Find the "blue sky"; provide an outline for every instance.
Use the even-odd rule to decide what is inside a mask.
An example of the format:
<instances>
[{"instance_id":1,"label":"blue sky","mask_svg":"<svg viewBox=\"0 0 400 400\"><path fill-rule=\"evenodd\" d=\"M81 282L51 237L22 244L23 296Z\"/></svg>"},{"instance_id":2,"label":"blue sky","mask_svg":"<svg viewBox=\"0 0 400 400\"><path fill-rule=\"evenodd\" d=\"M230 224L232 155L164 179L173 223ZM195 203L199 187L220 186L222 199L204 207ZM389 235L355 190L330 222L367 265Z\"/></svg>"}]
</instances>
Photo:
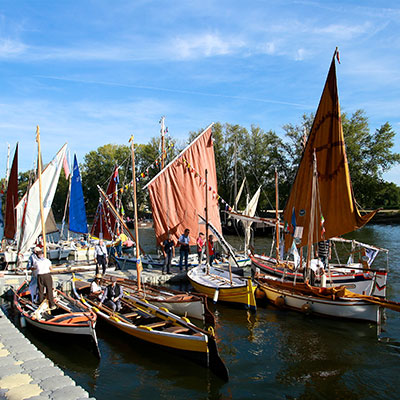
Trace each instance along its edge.
<instances>
[{"instance_id":1,"label":"blue sky","mask_svg":"<svg viewBox=\"0 0 400 400\"><path fill-rule=\"evenodd\" d=\"M68 142L71 153L76 153L80 163L86 153L108 143L127 144L132 132L137 143L146 143L160 132L160 116L165 115L170 135L183 142L191 131L206 127L212 122L239 124L249 129L252 123L283 136L282 126L288 123L299 124L302 115L316 110L335 47L339 46L341 62L337 69L341 110L350 114L360 108L365 110L372 131L388 121L396 132L400 132L400 4L396 1L258 1L210 0L196 1L44 1L14 1L2 0L0 6L0 175L5 176L8 142L14 151L16 141L20 142L19 167L22 172L32 167L36 156L35 128L40 125L43 160L48 163L64 142ZM400 167L384 175L386 179L400 185ZM395 151L400 153L400 138L396 135Z\"/></svg>"}]
</instances>

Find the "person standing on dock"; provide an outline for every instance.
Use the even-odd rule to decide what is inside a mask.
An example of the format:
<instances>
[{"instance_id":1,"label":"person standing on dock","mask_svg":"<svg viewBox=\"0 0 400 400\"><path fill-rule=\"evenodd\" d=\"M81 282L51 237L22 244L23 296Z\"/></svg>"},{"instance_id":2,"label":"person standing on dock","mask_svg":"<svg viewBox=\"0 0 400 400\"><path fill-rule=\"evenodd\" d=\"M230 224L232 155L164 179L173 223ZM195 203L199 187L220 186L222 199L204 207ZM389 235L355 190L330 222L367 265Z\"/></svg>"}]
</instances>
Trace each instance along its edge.
<instances>
[{"instance_id":1,"label":"person standing on dock","mask_svg":"<svg viewBox=\"0 0 400 400\"><path fill-rule=\"evenodd\" d=\"M34 262L34 267L36 268L38 281L38 300L40 305L43 302L45 295L44 291L46 290L46 296L49 303L50 311L56 308L53 296L53 282L51 274L51 261L47 258L44 257L43 250L40 248L37 253L38 258Z\"/></svg>"},{"instance_id":2,"label":"person standing on dock","mask_svg":"<svg viewBox=\"0 0 400 400\"><path fill-rule=\"evenodd\" d=\"M164 263L162 269L162 273L164 276L165 272L165 268L167 274L171 274L170 270L172 259L175 255L175 249L173 240L171 238L170 234L168 233L167 239L161 244L162 252L163 250L164 259Z\"/></svg>"},{"instance_id":3,"label":"person standing on dock","mask_svg":"<svg viewBox=\"0 0 400 400\"><path fill-rule=\"evenodd\" d=\"M179 237L178 244L180 247L180 256L179 267L181 272L182 270L183 265L182 264L184 258L185 260L185 268L187 272L188 270L188 257L190 249L190 248L189 244L190 240L189 236L190 230L186 228L183 234Z\"/></svg>"},{"instance_id":4,"label":"person standing on dock","mask_svg":"<svg viewBox=\"0 0 400 400\"><path fill-rule=\"evenodd\" d=\"M98 243L95 247L96 268L96 276L99 272L99 267L101 264L102 268L102 272L104 276L105 273L108 260L107 248L102 239L100 239Z\"/></svg>"}]
</instances>

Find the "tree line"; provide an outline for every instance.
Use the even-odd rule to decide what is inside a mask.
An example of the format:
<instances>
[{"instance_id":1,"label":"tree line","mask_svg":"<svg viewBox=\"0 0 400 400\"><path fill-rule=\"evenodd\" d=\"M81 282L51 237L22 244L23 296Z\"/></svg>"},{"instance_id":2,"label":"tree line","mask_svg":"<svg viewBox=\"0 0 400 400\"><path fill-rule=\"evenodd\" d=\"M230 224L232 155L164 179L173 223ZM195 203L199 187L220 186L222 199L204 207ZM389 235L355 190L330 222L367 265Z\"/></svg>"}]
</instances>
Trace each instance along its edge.
<instances>
[{"instance_id":1,"label":"tree line","mask_svg":"<svg viewBox=\"0 0 400 400\"><path fill-rule=\"evenodd\" d=\"M218 193L228 204L233 205L235 196L239 186L245 177L245 192L252 196L260 185L262 190L258 210L266 210L275 208L275 168L278 174L280 208L284 207L302 155L302 140L305 130L309 133L315 114L304 114L297 125L289 124L283 126L284 137L280 137L272 130L266 131L253 124L249 130L239 125L216 123L213 127L214 149L217 169ZM352 115L342 114L342 122L351 177L355 197L361 209L384 208L400 209L400 187L383 179L383 174L400 162L400 153L393 152L395 133L388 121L372 133L369 128L368 119L363 110L357 110ZM95 214L99 199L97 184L105 190L115 166L119 165L119 187L124 189L119 195L127 216L132 218L133 196L131 186L125 187L131 180L132 174L131 151L129 145L106 144L86 154L80 168L87 213L89 218ZM135 144L136 175L139 179L137 183L137 192L139 212L143 213L150 209L147 192L143 187L160 169L158 160L160 156L160 138L151 138L147 144ZM53 210L58 221L64 216L69 183L62 172L53 204ZM201 133L202 129L189 133L187 143L178 144L176 140L169 138L165 145L167 149L165 163L170 161L190 142ZM24 194L33 171L19 173L19 191ZM245 209L246 196L242 196L237 209Z\"/></svg>"}]
</instances>

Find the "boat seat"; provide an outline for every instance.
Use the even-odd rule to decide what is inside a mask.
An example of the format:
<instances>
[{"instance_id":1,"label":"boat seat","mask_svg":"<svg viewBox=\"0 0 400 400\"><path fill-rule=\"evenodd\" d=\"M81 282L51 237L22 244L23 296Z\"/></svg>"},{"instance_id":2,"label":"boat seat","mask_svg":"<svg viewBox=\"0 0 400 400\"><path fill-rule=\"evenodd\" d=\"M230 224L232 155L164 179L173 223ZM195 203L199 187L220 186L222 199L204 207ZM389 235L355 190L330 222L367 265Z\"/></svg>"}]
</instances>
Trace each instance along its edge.
<instances>
[{"instance_id":1,"label":"boat seat","mask_svg":"<svg viewBox=\"0 0 400 400\"><path fill-rule=\"evenodd\" d=\"M136 312L129 312L131 313L120 314L124 317L127 318L131 318L139 316L140 315Z\"/></svg>"},{"instance_id":2,"label":"boat seat","mask_svg":"<svg viewBox=\"0 0 400 400\"><path fill-rule=\"evenodd\" d=\"M164 331L164 332L175 333L186 333L190 331L188 328L181 326L171 326L173 327L166 328Z\"/></svg>"},{"instance_id":3,"label":"boat seat","mask_svg":"<svg viewBox=\"0 0 400 400\"><path fill-rule=\"evenodd\" d=\"M169 321L157 321L159 322L155 322L150 324L146 324L145 326L151 328L157 328L167 326L165 325L169 324Z\"/></svg>"}]
</instances>

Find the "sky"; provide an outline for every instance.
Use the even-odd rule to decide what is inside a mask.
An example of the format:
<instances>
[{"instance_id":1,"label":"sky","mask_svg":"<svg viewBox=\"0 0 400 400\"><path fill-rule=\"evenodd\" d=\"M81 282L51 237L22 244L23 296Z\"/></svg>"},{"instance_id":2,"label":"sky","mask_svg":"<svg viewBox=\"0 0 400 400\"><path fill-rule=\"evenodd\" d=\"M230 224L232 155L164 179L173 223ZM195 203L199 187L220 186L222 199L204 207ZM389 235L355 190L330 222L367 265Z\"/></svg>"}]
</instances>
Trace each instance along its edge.
<instances>
[{"instance_id":1,"label":"sky","mask_svg":"<svg viewBox=\"0 0 400 400\"><path fill-rule=\"evenodd\" d=\"M351 113L363 108L368 118L371 133L388 121L396 133L394 152L400 152L400 2L389 0L384 2L351 0L302 1L266 0L237 1L233 0L171 1L137 0L133 1L1 0L0 9L0 178L5 176L8 146L12 157L17 140L19 144L19 171L25 171L33 167L37 154L35 139L36 125L40 127L42 156L45 163L51 160L64 143L68 143L71 155L76 154L82 164L87 153L109 143L127 144L132 133L136 143L146 143L160 132L160 117L164 115L170 136L184 144L190 131L198 131L213 122L237 124L250 129L251 124L284 137L283 124L300 124L302 115L316 111L335 48L339 47L341 64L337 66L338 87L342 112ZM400 185L400 166L383 175L386 180Z\"/></svg>"}]
</instances>

